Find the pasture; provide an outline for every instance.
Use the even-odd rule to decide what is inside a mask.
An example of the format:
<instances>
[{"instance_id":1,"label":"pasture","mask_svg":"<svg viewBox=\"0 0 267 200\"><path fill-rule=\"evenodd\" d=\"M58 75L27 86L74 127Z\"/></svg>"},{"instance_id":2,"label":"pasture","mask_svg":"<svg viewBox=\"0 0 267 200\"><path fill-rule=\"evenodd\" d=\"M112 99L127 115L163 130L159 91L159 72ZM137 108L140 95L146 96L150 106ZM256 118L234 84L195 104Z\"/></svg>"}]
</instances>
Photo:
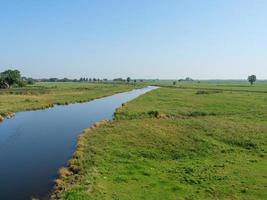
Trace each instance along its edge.
<instances>
[{"instance_id":1,"label":"pasture","mask_svg":"<svg viewBox=\"0 0 267 200\"><path fill-rule=\"evenodd\" d=\"M237 86L231 91L223 89L234 87L222 86L217 86L207 83L206 87L196 88L191 86L186 89L178 87L163 87L142 96L126 104L117 110L114 121L101 125L97 128L85 130L79 141L77 151L70 163L71 176L61 176L59 186L58 197L66 199L171 199L267 199L267 167L267 125L266 121L267 115L267 96L265 92L267 87L262 85L253 87Z\"/></svg>"}]
</instances>

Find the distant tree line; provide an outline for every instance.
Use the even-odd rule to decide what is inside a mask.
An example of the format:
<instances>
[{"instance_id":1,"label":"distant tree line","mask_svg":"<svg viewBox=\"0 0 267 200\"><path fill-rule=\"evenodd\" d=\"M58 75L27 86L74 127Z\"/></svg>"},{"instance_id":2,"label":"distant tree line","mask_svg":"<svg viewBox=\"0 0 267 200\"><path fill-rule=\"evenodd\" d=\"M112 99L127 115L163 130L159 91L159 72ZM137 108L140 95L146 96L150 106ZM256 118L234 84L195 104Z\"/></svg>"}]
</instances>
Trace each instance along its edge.
<instances>
[{"instance_id":1,"label":"distant tree line","mask_svg":"<svg viewBox=\"0 0 267 200\"><path fill-rule=\"evenodd\" d=\"M112 80L115 82L128 82L126 83L134 82L134 83L138 81L135 79L133 80L129 77L125 78L127 79L120 78L116 78ZM142 80L139 81L142 82Z\"/></svg>"},{"instance_id":2,"label":"distant tree line","mask_svg":"<svg viewBox=\"0 0 267 200\"><path fill-rule=\"evenodd\" d=\"M126 83L131 83L142 82L145 80L141 79L132 79L129 77L125 78L127 79L120 78L116 78L112 80L108 80L107 78L96 78L80 77L79 79L73 78L75 79L66 78L66 77L61 79L59 78L46 78L36 79L32 78L24 77L21 76L21 72L18 70L12 70L10 69L3 72L0 72L0 88L9 88L13 86L15 86L22 87L27 85L28 84L33 84L36 82L95 82L93 83L102 82L107 82Z\"/></svg>"},{"instance_id":3,"label":"distant tree line","mask_svg":"<svg viewBox=\"0 0 267 200\"><path fill-rule=\"evenodd\" d=\"M41 82L107 82L108 80L109 79L92 78L88 78L82 77L78 79L62 78L63 79L57 78L50 78L36 79L36 81Z\"/></svg>"},{"instance_id":4,"label":"distant tree line","mask_svg":"<svg viewBox=\"0 0 267 200\"><path fill-rule=\"evenodd\" d=\"M95 82L105 82L126 83L130 83L143 82L144 80L142 79L132 79L129 77L125 78L127 79L120 78L116 78L112 80L109 80L105 78L102 79L98 78L92 78L82 77L78 79L74 79L64 78L61 79L57 78L52 78L36 79L24 77L22 77L20 71L18 70L13 70L9 69L0 73L0 89L7 88L9 88L13 86L22 87L27 85L28 84L33 84L36 82ZM176 85L177 81L180 82L190 82L195 80L191 79L193 78L187 77L184 79L180 79L173 81L173 85ZM252 85L256 82L257 78L256 79L256 75L249 75L247 81ZM153 79L149 80L145 81L151 81L156 82L154 81L159 81L159 79Z\"/></svg>"},{"instance_id":5,"label":"distant tree line","mask_svg":"<svg viewBox=\"0 0 267 200\"><path fill-rule=\"evenodd\" d=\"M125 79L121 78L117 78L110 80L109 80L106 78L92 78L82 77L78 79L62 78L63 79L57 78L48 78L38 79L34 79L34 81L41 82L118 82L125 83L125 82L129 83L133 82L134 83L138 81L140 82L144 82L143 81L142 79L138 80L134 79L134 80L129 77L128 77Z\"/></svg>"},{"instance_id":6,"label":"distant tree line","mask_svg":"<svg viewBox=\"0 0 267 200\"><path fill-rule=\"evenodd\" d=\"M189 82L194 81L192 78L188 77L184 78L186 79L178 79L178 82Z\"/></svg>"}]
</instances>

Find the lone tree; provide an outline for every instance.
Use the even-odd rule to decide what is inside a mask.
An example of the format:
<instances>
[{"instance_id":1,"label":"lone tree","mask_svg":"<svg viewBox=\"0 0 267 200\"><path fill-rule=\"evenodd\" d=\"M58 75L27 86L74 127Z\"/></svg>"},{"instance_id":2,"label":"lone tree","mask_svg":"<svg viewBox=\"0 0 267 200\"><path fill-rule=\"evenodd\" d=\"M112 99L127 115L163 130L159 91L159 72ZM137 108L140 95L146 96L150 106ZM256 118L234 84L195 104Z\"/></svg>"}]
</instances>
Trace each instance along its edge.
<instances>
[{"instance_id":1,"label":"lone tree","mask_svg":"<svg viewBox=\"0 0 267 200\"><path fill-rule=\"evenodd\" d=\"M128 83L131 81L131 78L129 77L126 79Z\"/></svg>"},{"instance_id":2,"label":"lone tree","mask_svg":"<svg viewBox=\"0 0 267 200\"><path fill-rule=\"evenodd\" d=\"M7 70L5 71L0 73L0 88L8 88L13 85L16 84L20 84L21 80L22 82L21 78L20 71L16 70Z\"/></svg>"},{"instance_id":3,"label":"lone tree","mask_svg":"<svg viewBox=\"0 0 267 200\"><path fill-rule=\"evenodd\" d=\"M252 76L248 76L248 81L251 85L255 84L253 83L256 82L257 78L256 80L256 75L250 75Z\"/></svg>"}]
</instances>

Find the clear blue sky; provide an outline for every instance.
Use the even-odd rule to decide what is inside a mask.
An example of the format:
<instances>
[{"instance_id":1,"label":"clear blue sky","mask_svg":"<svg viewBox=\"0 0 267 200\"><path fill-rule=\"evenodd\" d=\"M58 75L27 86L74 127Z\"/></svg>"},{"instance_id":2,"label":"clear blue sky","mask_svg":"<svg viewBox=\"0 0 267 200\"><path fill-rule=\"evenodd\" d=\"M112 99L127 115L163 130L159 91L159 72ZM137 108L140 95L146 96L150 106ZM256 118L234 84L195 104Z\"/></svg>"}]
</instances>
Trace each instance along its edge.
<instances>
[{"instance_id":1,"label":"clear blue sky","mask_svg":"<svg viewBox=\"0 0 267 200\"><path fill-rule=\"evenodd\" d=\"M261 0L74 0L0 0L0 71L10 68L16 68L22 71L23 75L37 77L93 77L106 78L125 77L129 76L133 78L158 78L171 79L189 76L198 79L234 79L245 78L250 74L255 74L262 79L267 79L267 0Z\"/></svg>"}]
</instances>

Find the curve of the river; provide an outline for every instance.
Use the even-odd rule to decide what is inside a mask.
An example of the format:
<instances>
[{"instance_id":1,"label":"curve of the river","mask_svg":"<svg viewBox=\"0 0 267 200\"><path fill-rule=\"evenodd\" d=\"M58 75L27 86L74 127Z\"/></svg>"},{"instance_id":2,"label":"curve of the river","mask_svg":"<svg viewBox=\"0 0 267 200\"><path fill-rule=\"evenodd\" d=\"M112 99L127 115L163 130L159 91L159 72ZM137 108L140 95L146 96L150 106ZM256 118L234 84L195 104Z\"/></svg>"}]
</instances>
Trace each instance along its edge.
<instances>
[{"instance_id":1,"label":"curve of the river","mask_svg":"<svg viewBox=\"0 0 267 200\"><path fill-rule=\"evenodd\" d=\"M35 198L45 199L53 187L54 181L57 175L57 172L60 167L65 166L74 153L78 135L86 128L91 126L96 122L105 119L112 119L114 111L123 103L127 102L147 92L157 88L150 86L145 88L132 90L132 91L121 93L84 103L74 104L66 106L56 106L52 108L44 110L30 111L17 113L16 117L5 121L0 124L0 200L28 200L34 197Z\"/></svg>"}]
</instances>

